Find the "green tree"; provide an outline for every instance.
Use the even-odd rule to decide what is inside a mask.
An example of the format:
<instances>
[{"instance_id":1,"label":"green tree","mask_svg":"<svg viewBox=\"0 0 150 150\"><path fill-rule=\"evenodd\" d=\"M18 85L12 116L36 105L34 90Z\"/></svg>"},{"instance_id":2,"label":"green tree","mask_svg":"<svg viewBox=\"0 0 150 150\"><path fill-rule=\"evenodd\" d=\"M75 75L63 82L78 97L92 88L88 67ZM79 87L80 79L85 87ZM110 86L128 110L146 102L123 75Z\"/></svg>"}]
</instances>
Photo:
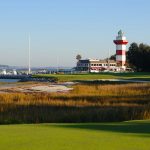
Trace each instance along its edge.
<instances>
[{"instance_id":1,"label":"green tree","mask_svg":"<svg viewBox=\"0 0 150 150\"><path fill-rule=\"evenodd\" d=\"M78 61L81 60L82 57L79 53L76 57L76 58Z\"/></svg>"},{"instance_id":2,"label":"green tree","mask_svg":"<svg viewBox=\"0 0 150 150\"><path fill-rule=\"evenodd\" d=\"M127 61L129 62L130 66L131 66L137 70L138 71L150 71L150 46L142 43L138 45L137 43L132 43L129 48L129 51L127 53Z\"/></svg>"},{"instance_id":3,"label":"green tree","mask_svg":"<svg viewBox=\"0 0 150 150\"><path fill-rule=\"evenodd\" d=\"M129 48L128 52L127 53L127 60L131 67L135 68L133 69L138 69L138 56L137 58L138 54L139 48L137 43L132 43Z\"/></svg>"},{"instance_id":4,"label":"green tree","mask_svg":"<svg viewBox=\"0 0 150 150\"><path fill-rule=\"evenodd\" d=\"M108 59L112 60L116 60L116 54L115 54L109 57L111 58Z\"/></svg>"}]
</instances>

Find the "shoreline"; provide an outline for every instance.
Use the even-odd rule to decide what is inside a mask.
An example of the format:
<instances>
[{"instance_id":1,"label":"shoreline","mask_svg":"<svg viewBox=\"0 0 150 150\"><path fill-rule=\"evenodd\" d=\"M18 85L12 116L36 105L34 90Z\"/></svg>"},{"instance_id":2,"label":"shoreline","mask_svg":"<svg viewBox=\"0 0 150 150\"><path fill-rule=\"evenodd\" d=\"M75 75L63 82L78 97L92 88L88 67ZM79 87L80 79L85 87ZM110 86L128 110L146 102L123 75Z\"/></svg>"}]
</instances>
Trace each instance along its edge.
<instances>
[{"instance_id":1,"label":"shoreline","mask_svg":"<svg viewBox=\"0 0 150 150\"><path fill-rule=\"evenodd\" d=\"M80 80L72 82L57 82L59 83L52 82L28 81L20 82L22 81L14 82L0 82L0 94L3 93L45 93L51 93L64 92L68 92L74 89L71 86L79 83L84 84L119 84L136 83L149 83L150 81L142 80L123 79L99 79L97 80Z\"/></svg>"}]
</instances>

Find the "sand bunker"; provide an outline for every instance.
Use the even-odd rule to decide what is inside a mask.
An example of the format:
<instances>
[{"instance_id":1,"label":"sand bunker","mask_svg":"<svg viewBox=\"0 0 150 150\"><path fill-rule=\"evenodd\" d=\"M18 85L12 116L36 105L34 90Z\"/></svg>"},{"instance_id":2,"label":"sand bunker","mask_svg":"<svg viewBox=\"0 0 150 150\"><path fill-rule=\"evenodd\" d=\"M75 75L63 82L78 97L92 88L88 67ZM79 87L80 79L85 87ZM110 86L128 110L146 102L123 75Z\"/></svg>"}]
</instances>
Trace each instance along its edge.
<instances>
[{"instance_id":1,"label":"sand bunker","mask_svg":"<svg viewBox=\"0 0 150 150\"><path fill-rule=\"evenodd\" d=\"M31 87L31 90L35 91L44 92L66 92L71 90L74 88L69 88L65 86L61 85L52 85L48 86L37 86Z\"/></svg>"},{"instance_id":2,"label":"sand bunker","mask_svg":"<svg viewBox=\"0 0 150 150\"><path fill-rule=\"evenodd\" d=\"M25 93L38 92L49 92L47 93L54 92L67 92L71 90L72 90L74 89L69 86L72 84L52 84L42 83L38 83L34 84L36 83L27 84L21 83L23 84L8 84L7 86L7 84L0 86L0 93L8 93L21 92Z\"/></svg>"}]
</instances>

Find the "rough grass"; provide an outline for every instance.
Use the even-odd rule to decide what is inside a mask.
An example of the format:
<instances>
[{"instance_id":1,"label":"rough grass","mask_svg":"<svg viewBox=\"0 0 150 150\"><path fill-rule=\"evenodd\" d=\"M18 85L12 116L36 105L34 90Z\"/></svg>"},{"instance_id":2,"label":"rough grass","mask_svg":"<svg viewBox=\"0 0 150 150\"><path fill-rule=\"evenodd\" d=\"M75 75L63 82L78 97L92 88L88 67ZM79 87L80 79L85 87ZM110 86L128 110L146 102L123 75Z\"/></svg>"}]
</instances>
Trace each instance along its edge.
<instances>
[{"instance_id":1,"label":"rough grass","mask_svg":"<svg viewBox=\"0 0 150 150\"><path fill-rule=\"evenodd\" d=\"M131 122L113 123L97 123L75 124L46 124L24 125L0 125L0 150L16 150L18 149L23 150L51 150L49 149L56 150L81 150L85 149L90 150L148 150L150 146L150 121L129 121Z\"/></svg>"},{"instance_id":2,"label":"rough grass","mask_svg":"<svg viewBox=\"0 0 150 150\"><path fill-rule=\"evenodd\" d=\"M54 74L39 75L35 75L35 77L54 77L58 79L58 81L62 82L69 81L84 80L91 80L106 79L119 79L117 78L124 79L133 79L146 80L150 80L150 75L149 71L148 73L143 73L139 72L141 73L107 73L91 74L58 74L52 75Z\"/></svg>"},{"instance_id":3,"label":"rough grass","mask_svg":"<svg viewBox=\"0 0 150 150\"><path fill-rule=\"evenodd\" d=\"M69 93L55 93L51 94L45 93L34 93L30 94L18 93L4 94L0 94L0 124L15 123L29 123L52 122L87 122L114 121L118 121L138 119L150 119L150 83L135 83L131 84L95 85L75 85L73 91Z\"/></svg>"}]
</instances>

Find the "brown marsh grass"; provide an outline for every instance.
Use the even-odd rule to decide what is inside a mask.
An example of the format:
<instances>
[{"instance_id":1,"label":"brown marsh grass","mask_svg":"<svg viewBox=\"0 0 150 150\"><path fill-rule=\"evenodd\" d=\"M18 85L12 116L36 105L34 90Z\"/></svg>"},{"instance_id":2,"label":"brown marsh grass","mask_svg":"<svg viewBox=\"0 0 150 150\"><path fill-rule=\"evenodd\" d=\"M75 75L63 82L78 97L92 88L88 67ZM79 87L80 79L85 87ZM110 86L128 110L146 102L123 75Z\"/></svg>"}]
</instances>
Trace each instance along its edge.
<instances>
[{"instance_id":1,"label":"brown marsh grass","mask_svg":"<svg viewBox=\"0 0 150 150\"><path fill-rule=\"evenodd\" d=\"M150 83L133 83L131 84L118 84L100 85L96 84L96 85L91 84L87 85L83 84L73 86L74 90L68 93L14 93L0 94L0 124L11 123L29 123L52 122L89 122L112 121L119 121L137 119L150 119Z\"/></svg>"}]
</instances>

